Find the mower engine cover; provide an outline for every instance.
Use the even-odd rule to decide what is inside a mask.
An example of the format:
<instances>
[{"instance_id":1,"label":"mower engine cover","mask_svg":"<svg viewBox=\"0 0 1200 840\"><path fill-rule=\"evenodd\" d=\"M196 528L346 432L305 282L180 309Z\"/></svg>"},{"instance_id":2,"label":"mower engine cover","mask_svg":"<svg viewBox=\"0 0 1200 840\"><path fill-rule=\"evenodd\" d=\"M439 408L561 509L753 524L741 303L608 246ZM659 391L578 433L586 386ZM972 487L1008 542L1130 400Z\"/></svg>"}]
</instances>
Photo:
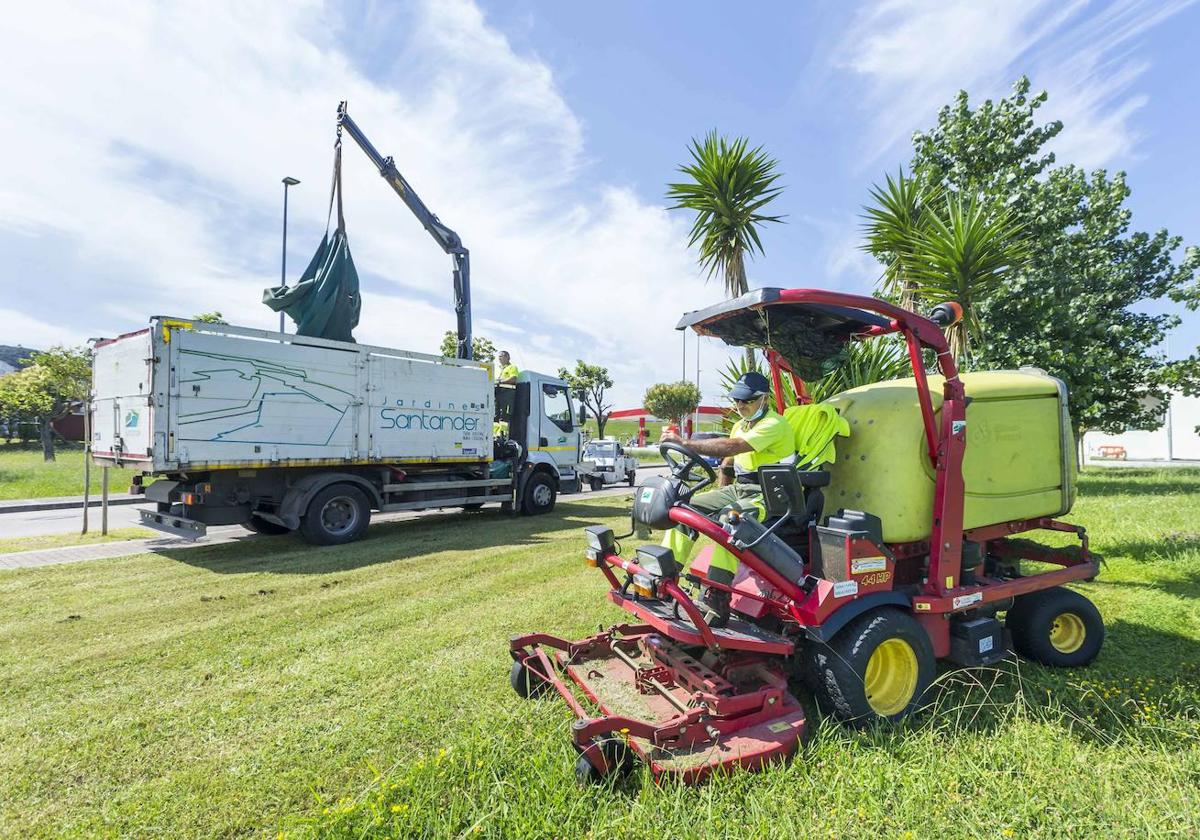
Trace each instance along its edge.
<instances>
[{"instance_id":1,"label":"mower engine cover","mask_svg":"<svg viewBox=\"0 0 1200 840\"><path fill-rule=\"evenodd\" d=\"M669 519L669 510L676 504L681 483L678 479L670 477L655 476L646 480L638 490L634 500L633 516L636 521L653 529L664 530L674 527L674 523Z\"/></svg>"}]
</instances>

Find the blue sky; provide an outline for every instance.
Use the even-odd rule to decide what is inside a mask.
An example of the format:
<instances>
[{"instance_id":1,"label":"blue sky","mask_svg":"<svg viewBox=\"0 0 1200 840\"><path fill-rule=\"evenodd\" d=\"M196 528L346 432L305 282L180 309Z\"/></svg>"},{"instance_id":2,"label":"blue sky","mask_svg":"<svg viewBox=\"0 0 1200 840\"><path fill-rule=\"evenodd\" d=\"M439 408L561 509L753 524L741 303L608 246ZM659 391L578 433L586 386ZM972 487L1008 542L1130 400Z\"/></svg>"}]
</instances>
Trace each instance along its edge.
<instances>
[{"instance_id":1,"label":"blue sky","mask_svg":"<svg viewBox=\"0 0 1200 840\"><path fill-rule=\"evenodd\" d=\"M713 127L760 142L782 162L786 221L765 234L766 255L750 265L752 284L870 289L878 270L858 249L858 215L869 185L910 158L910 133L932 125L937 109L965 87L975 100L1003 95L1022 72L1052 95L1042 114L1067 123L1056 145L1061 161L1128 171L1135 229L1167 229L1200 244L1199 164L1194 152L1200 67L1194 56L1200 7L1172 2L1014 2L760 3L749 7L712 3L431 2L206 6L202 8L131 6L101 14L82 5L70 14L25 7L0 23L15 72L0 80L0 105L23 126L0 139L6 176L0 180L1 342L43 346L138 328L150 314L222 310L233 322L269 328L274 316L258 302L263 287L277 281L281 176L301 178L292 195L289 259L292 277L303 268L324 227L335 104L346 97L358 122L473 251L476 330L511 348L519 365L546 370L582 357L611 367L619 407L636 403L647 384L680 375L680 337L671 329L679 313L719 299L719 285L705 283L686 247L687 217L665 210L664 189L691 138ZM448 261L352 147L346 151L347 216L365 298L360 341L431 351L452 323ZM700 357L706 402L719 397L715 373L727 354L705 340ZM1172 355L1190 353L1200 341L1200 320L1191 314L1172 338ZM695 340L688 347L689 377L695 374Z\"/></svg>"}]
</instances>

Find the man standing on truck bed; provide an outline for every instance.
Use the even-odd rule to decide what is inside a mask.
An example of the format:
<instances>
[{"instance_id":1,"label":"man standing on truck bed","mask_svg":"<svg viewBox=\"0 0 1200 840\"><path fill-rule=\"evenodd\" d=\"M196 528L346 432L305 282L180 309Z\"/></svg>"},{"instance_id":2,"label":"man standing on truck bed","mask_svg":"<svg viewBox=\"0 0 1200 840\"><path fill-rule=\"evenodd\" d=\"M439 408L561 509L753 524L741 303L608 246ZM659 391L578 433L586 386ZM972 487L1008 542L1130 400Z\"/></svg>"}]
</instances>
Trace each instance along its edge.
<instances>
[{"instance_id":1,"label":"man standing on truck bed","mask_svg":"<svg viewBox=\"0 0 1200 840\"><path fill-rule=\"evenodd\" d=\"M794 461L796 453L794 433L786 420L771 408L769 401L770 386L766 376L756 372L748 372L739 378L728 394L741 418L732 428L729 437L685 441L676 433L663 431L661 442L683 443L699 454L723 458L718 489L698 494L691 499L689 505L709 516L735 503L744 510L756 510L760 519L764 514L761 491L756 476L760 466ZM729 619L730 594L725 590L707 589L703 595L703 605L709 613L705 620L714 626L723 626ZM715 546L710 562L709 577L719 583L732 584L737 570L737 558L722 546ZM679 564L685 565L694 546L695 532L677 527L667 532L662 545L671 548Z\"/></svg>"},{"instance_id":2,"label":"man standing on truck bed","mask_svg":"<svg viewBox=\"0 0 1200 840\"><path fill-rule=\"evenodd\" d=\"M519 374L519 370L516 365L512 364L510 360L510 355L508 351L502 350L498 355L498 363L499 367L498 384L515 384L517 378Z\"/></svg>"}]
</instances>

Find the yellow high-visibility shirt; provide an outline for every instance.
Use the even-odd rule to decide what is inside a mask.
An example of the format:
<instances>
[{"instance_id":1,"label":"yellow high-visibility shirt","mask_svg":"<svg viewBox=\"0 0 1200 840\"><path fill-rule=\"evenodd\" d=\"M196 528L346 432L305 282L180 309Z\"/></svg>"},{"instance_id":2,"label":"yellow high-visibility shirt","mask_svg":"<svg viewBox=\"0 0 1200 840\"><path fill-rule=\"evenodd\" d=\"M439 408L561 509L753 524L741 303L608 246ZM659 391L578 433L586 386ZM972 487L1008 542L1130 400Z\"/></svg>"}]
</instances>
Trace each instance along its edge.
<instances>
[{"instance_id":1,"label":"yellow high-visibility shirt","mask_svg":"<svg viewBox=\"0 0 1200 840\"><path fill-rule=\"evenodd\" d=\"M734 464L738 473L754 473L761 466L779 463L793 458L796 453L794 442L795 437L791 427L776 411L770 410L764 416L751 426L747 427L745 420L739 420L733 427L730 433L730 438L740 438L752 447L751 451L734 455Z\"/></svg>"},{"instance_id":2,"label":"yellow high-visibility shirt","mask_svg":"<svg viewBox=\"0 0 1200 840\"><path fill-rule=\"evenodd\" d=\"M519 370L516 365L510 364L503 366L498 376L498 380L515 379L519 374Z\"/></svg>"}]
</instances>

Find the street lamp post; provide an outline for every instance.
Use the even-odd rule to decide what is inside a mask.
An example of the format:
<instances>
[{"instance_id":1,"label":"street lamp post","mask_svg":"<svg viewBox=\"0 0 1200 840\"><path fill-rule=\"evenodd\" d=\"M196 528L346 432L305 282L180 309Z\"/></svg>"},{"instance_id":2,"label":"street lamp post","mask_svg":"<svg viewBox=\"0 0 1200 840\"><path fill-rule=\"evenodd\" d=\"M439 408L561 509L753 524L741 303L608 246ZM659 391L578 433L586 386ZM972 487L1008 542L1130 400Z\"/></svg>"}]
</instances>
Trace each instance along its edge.
<instances>
[{"instance_id":1,"label":"street lamp post","mask_svg":"<svg viewBox=\"0 0 1200 840\"><path fill-rule=\"evenodd\" d=\"M289 176L283 178L282 182L285 188L284 193L283 228L282 254L281 265L281 285L286 288L287 224L288 200L288 187L298 185L300 181ZM282 334L285 330L285 319L284 312L280 311L280 331Z\"/></svg>"}]
</instances>

